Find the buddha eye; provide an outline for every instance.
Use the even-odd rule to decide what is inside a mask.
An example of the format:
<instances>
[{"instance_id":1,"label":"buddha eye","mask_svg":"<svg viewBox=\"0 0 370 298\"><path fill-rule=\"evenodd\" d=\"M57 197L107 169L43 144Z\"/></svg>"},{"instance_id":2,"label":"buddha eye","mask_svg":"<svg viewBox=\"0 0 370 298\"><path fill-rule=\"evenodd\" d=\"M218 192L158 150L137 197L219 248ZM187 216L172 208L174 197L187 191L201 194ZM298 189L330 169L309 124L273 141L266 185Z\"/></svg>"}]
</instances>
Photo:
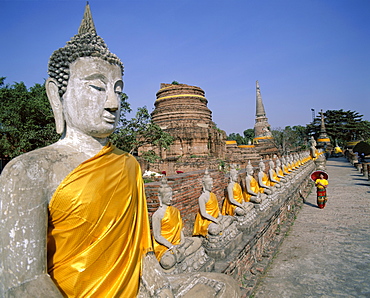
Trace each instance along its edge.
<instances>
[{"instance_id":1,"label":"buddha eye","mask_svg":"<svg viewBox=\"0 0 370 298\"><path fill-rule=\"evenodd\" d=\"M93 85L88 85L91 87L99 91L105 91L105 88L100 87Z\"/></svg>"}]
</instances>

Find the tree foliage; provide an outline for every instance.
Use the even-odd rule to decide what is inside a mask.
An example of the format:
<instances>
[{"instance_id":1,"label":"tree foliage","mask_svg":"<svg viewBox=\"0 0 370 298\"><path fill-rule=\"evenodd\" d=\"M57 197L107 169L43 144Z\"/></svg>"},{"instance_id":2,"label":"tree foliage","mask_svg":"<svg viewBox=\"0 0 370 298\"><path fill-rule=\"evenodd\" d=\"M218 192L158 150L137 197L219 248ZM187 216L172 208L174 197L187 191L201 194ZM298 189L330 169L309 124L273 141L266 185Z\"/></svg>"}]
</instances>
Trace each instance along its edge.
<instances>
[{"instance_id":1,"label":"tree foliage","mask_svg":"<svg viewBox=\"0 0 370 298\"><path fill-rule=\"evenodd\" d=\"M326 132L334 145L336 140L339 145L345 145L348 141L359 140L366 140L370 138L370 122L361 120L363 116L354 111L345 111L342 109L338 110L328 110L323 113ZM312 123L307 126L307 134L312 135L316 138L319 136L321 124L321 115L316 117Z\"/></svg>"},{"instance_id":2,"label":"tree foliage","mask_svg":"<svg viewBox=\"0 0 370 298\"><path fill-rule=\"evenodd\" d=\"M42 147L46 146L58 140L59 136L55 131L55 125L52 111L47 98L44 85L36 84L32 87L28 89L23 82L15 83L12 85L4 85L5 77L0 77L0 157L8 157L13 158L23 153Z\"/></svg>"},{"instance_id":3,"label":"tree foliage","mask_svg":"<svg viewBox=\"0 0 370 298\"><path fill-rule=\"evenodd\" d=\"M246 129L248 130L244 130L243 135L242 137L239 133L230 133L227 138L227 140L234 140L236 141L238 145L245 145L249 143L249 140L251 143L254 137L254 129Z\"/></svg>"},{"instance_id":4,"label":"tree foliage","mask_svg":"<svg viewBox=\"0 0 370 298\"><path fill-rule=\"evenodd\" d=\"M270 140L278 150L281 155L287 154L287 153L301 150L306 148L307 139L306 132L306 128L302 126L298 125L293 127L287 126L283 129L281 128L276 128L272 129L273 139Z\"/></svg>"},{"instance_id":5,"label":"tree foliage","mask_svg":"<svg viewBox=\"0 0 370 298\"><path fill-rule=\"evenodd\" d=\"M127 103L127 95L122 101L120 122L118 128L110 137L114 144L121 149L130 153L136 153L139 147L150 144L154 147L168 148L173 141L172 136L162 130L159 126L152 122L150 114L145 106L138 108L135 117L128 119L126 118L126 114L131 111L130 105ZM143 153L143 158L151 162L159 158L152 150L148 152Z\"/></svg>"}]
</instances>

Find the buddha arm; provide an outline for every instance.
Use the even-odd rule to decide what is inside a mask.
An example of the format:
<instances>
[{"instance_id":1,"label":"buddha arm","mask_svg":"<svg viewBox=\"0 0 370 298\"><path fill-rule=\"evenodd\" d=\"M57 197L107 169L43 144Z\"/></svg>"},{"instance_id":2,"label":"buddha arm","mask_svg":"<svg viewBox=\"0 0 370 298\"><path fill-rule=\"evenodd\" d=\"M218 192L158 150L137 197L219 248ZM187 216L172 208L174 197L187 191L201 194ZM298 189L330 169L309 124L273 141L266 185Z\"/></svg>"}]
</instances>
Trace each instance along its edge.
<instances>
[{"instance_id":1,"label":"buddha arm","mask_svg":"<svg viewBox=\"0 0 370 298\"><path fill-rule=\"evenodd\" d=\"M200 197L199 198L199 210L202 217L217 224L219 223L219 220L210 215L206 212L206 204L209 198L209 194L210 195L208 192L208 197L206 193L202 193Z\"/></svg>"},{"instance_id":2,"label":"buddha arm","mask_svg":"<svg viewBox=\"0 0 370 298\"><path fill-rule=\"evenodd\" d=\"M233 191L234 183L229 183L228 188L227 186L228 196L230 203L238 207L243 208L243 205L239 203L234 199L234 195Z\"/></svg>"},{"instance_id":3,"label":"buddha arm","mask_svg":"<svg viewBox=\"0 0 370 298\"><path fill-rule=\"evenodd\" d=\"M47 254L46 250L48 214L47 209L48 202L45 187L46 178L41 169L36 165L30 167L20 159L16 159L9 163L0 177L1 221L2 228L0 232L1 246L4 249L1 253L3 268L3 273L1 279L4 292L4 297L63 297L55 285L47 273Z\"/></svg>"},{"instance_id":4,"label":"buddha arm","mask_svg":"<svg viewBox=\"0 0 370 298\"><path fill-rule=\"evenodd\" d=\"M270 187L263 183L262 179L264 174L264 173L260 171L258 174L258 182L260 187L264 188L269 189Z\"/></svg>"},{"instance_id":5,"label":"buddha arm","mask_svg":"<svg viewBox=\"0 0 370 298\"><path fill-rule=\"evenodd\" d=\"M251 178L247 176L246 179L246 185L247 193L254 196L258 196L258 194L252 191L251 186Z\"/></svg>"}]
</instances>

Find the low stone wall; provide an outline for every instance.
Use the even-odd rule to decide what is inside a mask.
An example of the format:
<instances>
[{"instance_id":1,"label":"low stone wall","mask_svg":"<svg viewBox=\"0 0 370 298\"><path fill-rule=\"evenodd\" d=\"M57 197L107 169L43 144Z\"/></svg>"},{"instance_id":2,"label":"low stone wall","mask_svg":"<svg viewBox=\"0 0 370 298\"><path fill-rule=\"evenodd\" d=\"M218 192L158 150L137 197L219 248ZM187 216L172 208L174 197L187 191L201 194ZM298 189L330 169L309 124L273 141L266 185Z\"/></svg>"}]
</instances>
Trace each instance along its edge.
<instances>
[{"instance_id":1,"label":"low stone wall","mask_svg":"<svg viewBox=\"0 0 370 298\"><path fill-rule=\"evenodd\" d=\"M258 225L246 234L243 234L243 239L229 255L224 260L216 260L214 271L224 273L233 276L244 290L244 296L249 295L252 291L257 281L259 274L263 272L274 255L287 230L288 230L305 198L311 190L313 184L309 178L310 173L315 170L315 163L311 160L300 168L292 178L289 190L284 192L285 196L278 199L279 203L274 205L267 214L260 218ZM204 171L195 171L195 172L179 174L167 177L168 183L173 188L173 205L180 210L185 225L184 234L190 237L192 230L195 216L198 211L198 199L202 190L202 179L204 175ZM225 189L228 183L228 174L214 170L209 172L213 179L213 192L217 195L220 207L225 196ZM149 213L150 217L159 206L158 191L161 182L154 182L145 184ZM243 181L246 174L242 172L239 179Z\"/></svg>"}]
</instances>

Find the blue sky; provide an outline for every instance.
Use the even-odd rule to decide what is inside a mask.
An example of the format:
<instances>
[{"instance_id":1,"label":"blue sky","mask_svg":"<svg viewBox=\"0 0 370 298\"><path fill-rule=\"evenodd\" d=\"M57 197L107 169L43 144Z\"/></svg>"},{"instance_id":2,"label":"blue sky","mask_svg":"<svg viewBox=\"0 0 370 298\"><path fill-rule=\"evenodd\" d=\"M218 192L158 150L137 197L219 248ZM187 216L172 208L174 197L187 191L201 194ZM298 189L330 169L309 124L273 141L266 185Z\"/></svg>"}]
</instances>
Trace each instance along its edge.
<instances>
[{"instance_id":1,"label":"blue sky","mask_svg":"<svg viewBox=\"0 0 370 298\"><path fill-rule=\"evenodd\" d=\"M133 0L129 1L93 0L89 1L98 34L105 40L111 51L120 57L125 67L125 91L134 110L138 107L147 106L150 112L154 109L155 95L162 83L178 82L201 87L205 91L209 107L213 113L213 121L229 134L233 132L242 133L245 129L253 128L255 120L255 81L259 81L266 113L272 128L308 124L312 119L312 110L352 110L364 115L363 120L370 120L370 1L366 0L164 0ZM62 47L77 31L82 18L86 1L74 0L54 0L44 1L22 0L0 0L0 26L1 30L0 65L0 76L7 76L6 83L23 82L29 87L46 80L48 58L56 48Z\"/></svg>"}]
</instances>

